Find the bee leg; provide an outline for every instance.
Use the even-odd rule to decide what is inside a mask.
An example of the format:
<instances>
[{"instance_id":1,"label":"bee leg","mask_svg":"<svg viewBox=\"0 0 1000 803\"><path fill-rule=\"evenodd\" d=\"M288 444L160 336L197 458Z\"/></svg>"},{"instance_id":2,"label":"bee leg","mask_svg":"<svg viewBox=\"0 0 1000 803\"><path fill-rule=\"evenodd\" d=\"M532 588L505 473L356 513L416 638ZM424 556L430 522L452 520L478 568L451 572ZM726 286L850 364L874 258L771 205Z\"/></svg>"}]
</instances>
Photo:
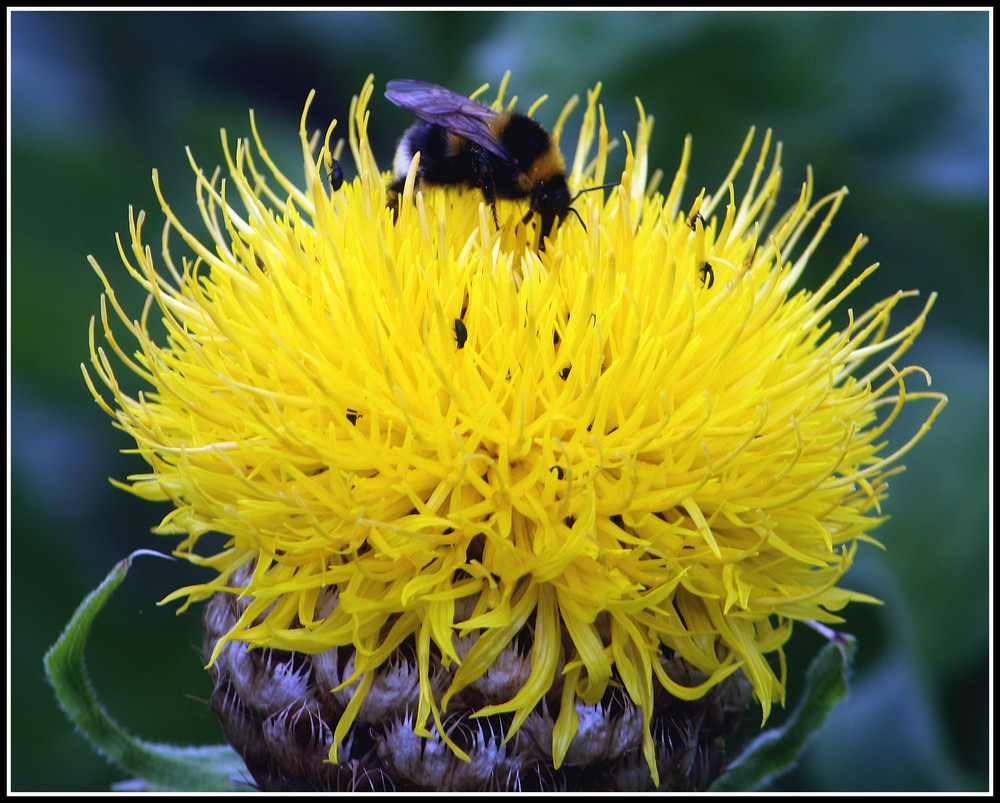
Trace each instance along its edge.
<instances>
[{"instance_id":1,"label":"bee leg","mask_svg":"<svg viewBox=\"0 0 1000 803\"><path fill-rule=\"evenodd\" d=\"M499 224L496 209L496 195L492 169L490 163L489 155L485 149L475 146L472 150L473 167L477 180L477 184L481 190L484 200L491 208L495 225L499 230Z\"/></svg>"},{"instance_id":2,"label":"bee leg","mask_svg":"<svg viewBox=\"0 0 1000 803\"><path fill-rule=\"evenodd\" d=\"M392 210L394 224L398 221L399 200L404 188L406 178L405 174L397 177L388 185L386 192L386 207Z\"/></svg>"},{"instance_id":3,"label":"bee leg","mask_svg":"<svg viewBox=\"0 0 1000 803\"><path fill-rule=\"evenodd\" d=\"M540 211L541 223L539 227L539 236L540 250L544 250L544 240L551 234L557 215L550 210Z\"/></svg>"},{"instance_id":4,"label":"bee leg","mask_svg":"<svg viewBox=\"0 0 1000 803\"><path fill-rule=\"evenodd\" d=\"M528 224L538 209L540 209L541 197L543 190L542 184L537 184L532 192L528 211L522 219L522 223L526 225ZM544 215L543 217L543 237L544 235Z\"/></svg>"}]
</instances>

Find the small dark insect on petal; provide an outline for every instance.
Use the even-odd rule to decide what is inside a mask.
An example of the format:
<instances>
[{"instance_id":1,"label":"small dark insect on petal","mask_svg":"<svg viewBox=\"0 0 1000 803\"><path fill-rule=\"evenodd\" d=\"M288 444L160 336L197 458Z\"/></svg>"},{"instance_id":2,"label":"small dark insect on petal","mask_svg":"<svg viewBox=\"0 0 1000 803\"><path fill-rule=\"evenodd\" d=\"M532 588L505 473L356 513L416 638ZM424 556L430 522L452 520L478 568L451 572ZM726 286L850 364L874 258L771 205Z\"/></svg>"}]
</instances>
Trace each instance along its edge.
<instances>
[{"instance_id":1,"label":"small dark insect on petal","mask_svg":"<svg viewBox=\"0 0 1000 803\"><path fill-rule=\"evenodd\" d=\"M707 226L705 220L700 213L695 213L688 221L688 226L694 231L696 231L696 225L698 221L700 221L703 229Z\"/></svg>"},{"instance_id":2,"label":"small dark insect on petal","mask_svg":"<svg viewBox=\"0 0 1000 803\"><path fill-rule=\"evenodd\" d=\"M357 421L361 416L362 414L355 410L348 408L346 415L347 420L353 425L356 425Z\"/></svg>"},{"instance_id":3,"label":"small dark insect on petal","mask_svg":"<svg viewBox=\"0 0 1000 803\"><path fill-rule=\"evenodd\" d=\"M456 339L458 349L462 349L464 346L468 338L468 331L464 323L459 317L454 320L454 328Z\"/></svg>"},{"instance_id":4,"label":"small dark insect on petal","mask_svg":"<svg viewBox=\"0 0 1000 803\"><path fill-rule=\"evenodd\" d=\"M709 262L705 262L703 266L698 272L702 275L706 289L710 289L714 284L715 277L713 268Z\"/></svg>"},{"instance_id":5,"label":"small dark insect on petal","mask_svg":"<svg viewBox=\"0 0 1000 803\"><path fill-rule=\"evenodd\" d=\"M332 191L336 191L340 189L344 182L344 177L343 170L338 160L331 158L328 167L328 177L330 185Z\"/></svg>"}]
</instances>

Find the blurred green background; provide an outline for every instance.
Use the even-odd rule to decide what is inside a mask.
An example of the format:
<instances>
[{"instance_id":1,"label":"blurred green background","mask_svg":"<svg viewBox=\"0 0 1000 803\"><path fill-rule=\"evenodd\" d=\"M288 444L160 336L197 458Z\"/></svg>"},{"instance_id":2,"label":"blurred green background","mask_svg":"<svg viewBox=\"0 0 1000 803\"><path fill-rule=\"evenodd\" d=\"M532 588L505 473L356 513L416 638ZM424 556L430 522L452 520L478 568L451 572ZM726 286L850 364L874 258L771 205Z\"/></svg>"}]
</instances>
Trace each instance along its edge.
<instances>
[{"instance_id":1,"label":"blurred green background","mask_svg":"<svg viewBox=\"0 0 1000 803\"><path fill-rule=\"evenodd\" d=\"M183 220L199 226L186 145L208 172L223 159L217 131L248 135L247 109L254 107L269 150L297 178L298 120L307 92L317 89L310 127L323 129L332 116L346 123L349 100L371 71L377 80L370 129L379 164L390 166L395 140L411 119L380 96L386 79L424 78L465 93L512 70L510 91L526 101L550 94L537 117L550 127L566 99L601 82L611 133L635 132L635 95L656 119L650 163L673 175L685 133L695 137L686 204L701 186L718 187L751 124L784 141L785 208L793 202L808 163L815 168L818 196L846 184L851 192L803 283L815 288L860 231L871 238L857 265L883 264L849 301L858 310L901 288L941 294L924 333L903 361L925 366L951 403L890 485L889 522L875 533L888 549L863 546L845 585L880 597L886 605L848 607L846 630L858 634L860 654L852 693L777 790L984 790L991 786L991 702L988 381L990 272L989 223L989 12L476 12L89 13L17 11L10 13L10 673L10 785L14 791L106 790L123 776L96 755L63 717L43 676L42 657L82 598L124 556L142 546L169 552L177 541L149 534L166 509L138 500L107 482L146 469L88 394L78 366L88 359L87 330L102 288L85 257L92 253L106 270L129 313L138 315L143 299L118 259L113 233L127 230L128 205L150 212L147 240L157 251L162 220L150 181L150 168L158 168L166 195ZM88 668L101 699L122 725L148 739L191 744L219 743L222 735L204 702L211 685L202 665L198 619L155 604L166 592L203 576L188 564L141 558L96 625L88 647ZM797 676L820 645L820 637L801 627L790 649L790 673ZM896 445L914 432L927 408L908 412L892 431ZM899 327L919 311L919 299L897 314Z\"/></svg>"}]
</instances>

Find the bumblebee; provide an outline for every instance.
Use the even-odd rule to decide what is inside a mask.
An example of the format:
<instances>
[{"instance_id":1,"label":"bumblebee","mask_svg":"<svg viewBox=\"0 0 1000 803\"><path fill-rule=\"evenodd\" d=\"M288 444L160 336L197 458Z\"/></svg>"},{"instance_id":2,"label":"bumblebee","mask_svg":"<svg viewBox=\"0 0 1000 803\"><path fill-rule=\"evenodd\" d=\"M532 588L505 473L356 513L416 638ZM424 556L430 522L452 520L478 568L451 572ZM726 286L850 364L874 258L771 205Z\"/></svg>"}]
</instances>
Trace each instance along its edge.
<instances>
[{"instance_id":1,"label":"bumblebee","mask_svg":"<svg viewBox=\"0 0 1000 803\"><path fill-rule=\"evenodd\" d=\"M387 205L398 215L398 201L414 154L419 151L418 183L430 185L462 185L479 189L492 211L495 224L499 227L496 210L496 199L529 199L529 210L522 220L526 225L536 213L540 218L540 244L570 212L579 215L571 205L576 196L570 194L562 155L550 136L541 125L527 115L510 112L497 112L446 88L422 80L402 79L388 82L385 95L388 100L419 118L400 138L394 161L395 177L388 188Z\"/></svg>"}]
</instances>

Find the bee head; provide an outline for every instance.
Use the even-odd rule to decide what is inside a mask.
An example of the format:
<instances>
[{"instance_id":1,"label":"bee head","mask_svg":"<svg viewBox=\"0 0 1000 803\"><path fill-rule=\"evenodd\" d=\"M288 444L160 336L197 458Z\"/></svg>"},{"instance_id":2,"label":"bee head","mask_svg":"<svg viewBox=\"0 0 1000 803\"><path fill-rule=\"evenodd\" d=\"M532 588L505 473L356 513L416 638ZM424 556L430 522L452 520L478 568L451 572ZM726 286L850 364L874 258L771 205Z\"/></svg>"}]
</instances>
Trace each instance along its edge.
<instances>
[{"instance_id":1,"label":"bee head","mask_svg":"<svg viewBox=\"0 0 1000 803\"><path fill-rule=\"evenodd\" d=\"M560 225L571 211L576 216L586 232L586 226L580 214L572 205L580 196L586 192L617 186L617 182L585 188L571 197L564 173L553 176L548 180L537 185L532 195L531 207L522 222L527 223L536 211L541 216L540 239L540 250L544 249L544 240L551 232L553 226L557 221Z\"/></svg>"},{"instance_id":2,"label":"bee head","mask_svg":"<svg viewBox=\"0 0 1000 803\"><path fill-rule=\"evenodd\" d=\"M537 184L531 196L531 201L529 210L522 222L527 223L536 212L541 216L540 234L540 243L550 234L555 222L561 223L571 209L570 192L563 173L558 173L553 175L546 180Z\"/></svg>"}]
</instances>

